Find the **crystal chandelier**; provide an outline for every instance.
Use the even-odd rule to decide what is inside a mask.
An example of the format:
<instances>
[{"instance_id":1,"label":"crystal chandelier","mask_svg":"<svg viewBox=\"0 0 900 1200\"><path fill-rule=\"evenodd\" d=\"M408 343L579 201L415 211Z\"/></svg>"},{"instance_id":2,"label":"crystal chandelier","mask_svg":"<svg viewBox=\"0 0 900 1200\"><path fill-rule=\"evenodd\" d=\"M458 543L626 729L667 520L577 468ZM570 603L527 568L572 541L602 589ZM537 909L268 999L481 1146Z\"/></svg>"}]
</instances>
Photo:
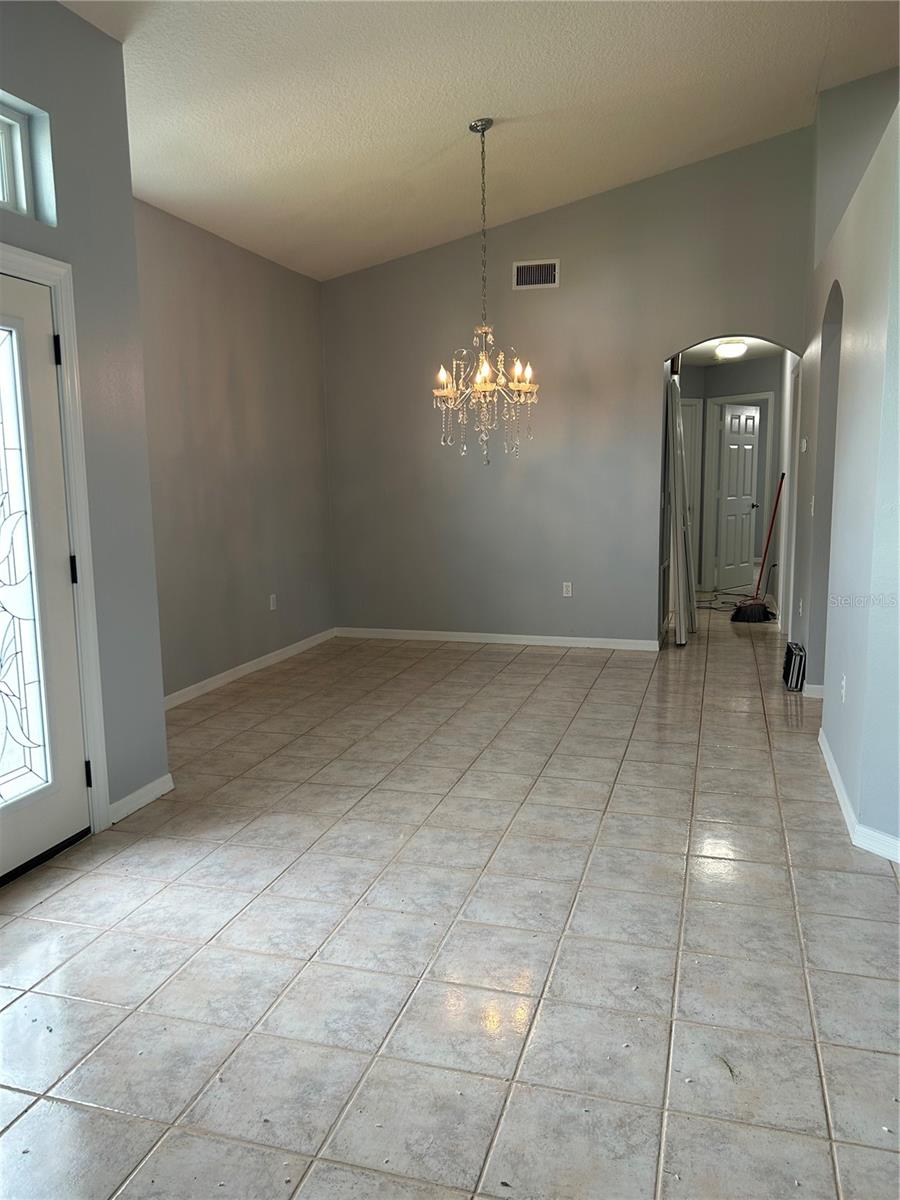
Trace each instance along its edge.
<instances>
[{"instance_id":1,"label":"crystal chandelier","mask_svg":"<svg viewBox=\"0 0 900 1200\"><path fill-rule=\"evenodd\" d=\"M519 457L520 421L524 415L527 439L532 439L531 414L538 397L538 384L534 382L530 361L524 366L513 348L497 351L492 327L487 320L487 265L485 135L493 124L493 118L480 118L470 123L469 130L480 135L481 157L481 322L475 326L472 347L453 351L450 372L442 364L437 376L438 386L433 389L434 406L441 414L442 428L441 445L452 446L458 443L460 455L466 455L470 411L485 465L490 464L489 443L491 434L503 423L504 451Z\"/></svg>"}]
</instances>

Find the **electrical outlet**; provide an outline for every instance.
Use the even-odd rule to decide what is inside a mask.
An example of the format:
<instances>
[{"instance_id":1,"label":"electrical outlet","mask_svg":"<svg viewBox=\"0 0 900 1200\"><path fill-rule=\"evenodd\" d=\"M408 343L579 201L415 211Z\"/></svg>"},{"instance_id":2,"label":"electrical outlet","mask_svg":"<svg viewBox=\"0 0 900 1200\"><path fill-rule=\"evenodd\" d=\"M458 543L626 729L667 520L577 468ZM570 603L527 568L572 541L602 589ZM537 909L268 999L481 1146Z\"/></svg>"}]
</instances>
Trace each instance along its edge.
<instances>
[{"instance_id":1,"label":"electrical outlet","mask_svg":"<svg viewBox=\"0 0 900 1200\"><path fill-rule=\"evenodd\" d=\"M799 600L798 609L798 615L802 617L803 613L803 601L802 596Z\"/></svg>"},{"instance_id":2,"label":"electrical outlet","mask_svg":"<svg viewBox=\"0 0 900 1200\"><path fill-rule=\"evenodd\" d=\"M840 688L841 702L843 704L845 703L846 695L846 675L842 675Z\"/></svg>"},{"instance_id":3,"label":"electrical outlet","mask_svg":"<svg viewBox=\"0 0 900 1200\"><path fill-rule=\"evenodd\" d=\"M277 608L277 595L273 593L269 595L269 611L275 611Z\"/></svg>"},{"instance_id":4,"label":"electrical outlet","mask_svg":"<svg viewBox=\"0 0 900 1200\"><path fill-rule=\"evenodd\" d=\"M573 594L572 583L571 581L564 581L562 585L562 595L566 598L571 598Z\"/></svg>"}]
</instances>

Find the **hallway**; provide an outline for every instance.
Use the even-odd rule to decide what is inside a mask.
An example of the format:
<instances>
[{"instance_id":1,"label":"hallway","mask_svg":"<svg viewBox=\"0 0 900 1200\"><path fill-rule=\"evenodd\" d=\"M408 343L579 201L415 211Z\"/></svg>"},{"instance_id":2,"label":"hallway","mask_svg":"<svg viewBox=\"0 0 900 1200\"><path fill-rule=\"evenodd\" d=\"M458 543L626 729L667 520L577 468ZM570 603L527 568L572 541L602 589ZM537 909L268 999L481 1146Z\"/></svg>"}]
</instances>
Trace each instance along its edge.
<instances>
[{"instance_id":1,"label":"hallway","mask_svg":"<svg viewBox=\"0 0 900 1200\"><path fill-rule=\"evenodd\" d=\"M737 624L708 611L688 647L651 653L513 645L335 640L169 711L173 792L0 891L0 1190L8 1200L198 1199L437 1200L476 1196L529 1200L773 1200L888 1200L897 1194L897 877L889 863L852 847L816 741L820 703L785 692L779 678L784 645L775 626Z\"/></svg>"}]
</instances>

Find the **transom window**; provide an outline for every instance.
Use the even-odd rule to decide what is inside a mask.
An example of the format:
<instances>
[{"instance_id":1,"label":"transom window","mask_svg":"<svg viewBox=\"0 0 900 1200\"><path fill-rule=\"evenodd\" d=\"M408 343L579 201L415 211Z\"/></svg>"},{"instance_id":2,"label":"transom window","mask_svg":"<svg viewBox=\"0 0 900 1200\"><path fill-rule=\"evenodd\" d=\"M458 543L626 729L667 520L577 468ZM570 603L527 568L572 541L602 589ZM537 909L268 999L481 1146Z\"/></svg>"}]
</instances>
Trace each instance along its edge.
<instances>
[{"instance_id":1,"label":"transom window","mask_svg":"<svg viewBox=\"0 0 900 1200\"><path fill-rule=\"evenodd\" d=\"M33 182L31 156L30 119L28 114L18 111L4 103L0 103L0 206L29 216L34 215Z\"/></svg>"}]
</instances>

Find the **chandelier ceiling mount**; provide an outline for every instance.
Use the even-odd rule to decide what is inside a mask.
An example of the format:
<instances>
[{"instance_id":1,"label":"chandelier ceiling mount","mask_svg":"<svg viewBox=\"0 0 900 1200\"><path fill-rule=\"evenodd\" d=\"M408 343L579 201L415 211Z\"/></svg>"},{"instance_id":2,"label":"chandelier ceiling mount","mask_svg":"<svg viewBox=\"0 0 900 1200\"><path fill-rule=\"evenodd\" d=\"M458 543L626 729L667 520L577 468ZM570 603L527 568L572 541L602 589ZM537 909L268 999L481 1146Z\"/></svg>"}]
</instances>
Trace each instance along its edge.
<instances>
[{"instance_id":1,"label":"chandelier ceiling mount","mask_svg":"<svg viewBox=\"0 0 900 1200\"><path fill-rule=\"evenodd\" d=\"M469 130L474 133L481 134L486 133L494 124L493 118L489 117L484 117L473 120L469 125Z\"/></svg>"}]
</instances>

